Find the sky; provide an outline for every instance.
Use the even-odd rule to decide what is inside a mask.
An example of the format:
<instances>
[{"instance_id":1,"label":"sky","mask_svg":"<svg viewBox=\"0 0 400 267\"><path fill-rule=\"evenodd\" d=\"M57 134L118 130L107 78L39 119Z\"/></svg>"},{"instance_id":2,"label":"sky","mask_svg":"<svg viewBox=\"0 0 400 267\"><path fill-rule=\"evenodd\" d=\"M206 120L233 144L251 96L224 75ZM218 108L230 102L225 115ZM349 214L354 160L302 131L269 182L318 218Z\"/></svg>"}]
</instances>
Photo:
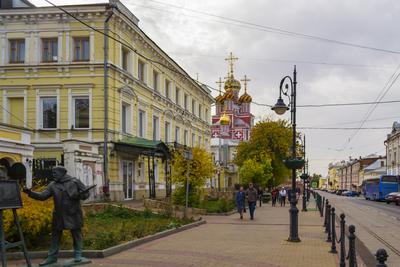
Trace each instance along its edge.
<instances>
[{"instance_id":1,"label":"sky","mask_svg":"<svg viewBox=\"0 0 400 267\"><path fill-rule=\"evenodd\" d=\"M400 25L400 0L338 0L334 1L320 0L201 0L121 0L140 20L139 27L194 78L217 89L216 81L226 76L229 67L224 59L232 52L239 59L234 66L235 78L242 80L245 74L251 80L248 85L248 93L252 95L254 102L273 105L278 97L279 83L284 76L293 74L293 65L297 66L297 105L386 101L400 100L399 81L394 78L399 74L400 54L400 36L396 25ZM384 142L394 121L400 121L400 103L375 105L341 106L312 108L297 107L297 125L306 138L306 149L310 172L326 175L329 163L374 154L385 155ZM252 104L251 109L257 120L268 118L279 119L269 107ZM53 0L55 4L83 3L75 0ZM337 42L355 44L359 46L377 48L369 49L339 44ZM44 0L30 1L38 6L48 5ZM318 129L314 128L355 128L351 129ZM86 0L85 3L105 2ZM281 118L290 118L288 113ZM315 129L300 129L308 126ZM285 30L280 33L274 29ZM214 97L219 93L213 92ZM332 42L325 39L339 41ZM367 129L356 130L361 127ZM312 38L303 35L318 37Z\"/></svg>"}]
</instances>

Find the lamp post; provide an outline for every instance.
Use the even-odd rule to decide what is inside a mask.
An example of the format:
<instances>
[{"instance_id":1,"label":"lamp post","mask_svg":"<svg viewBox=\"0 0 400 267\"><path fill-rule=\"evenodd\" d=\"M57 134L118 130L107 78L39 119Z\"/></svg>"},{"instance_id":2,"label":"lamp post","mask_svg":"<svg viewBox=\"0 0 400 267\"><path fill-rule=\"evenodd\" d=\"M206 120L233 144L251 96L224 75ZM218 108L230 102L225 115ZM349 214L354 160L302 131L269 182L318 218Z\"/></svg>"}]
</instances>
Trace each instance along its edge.
<instances>
[{"instance_id":1,"label":"lamp post","mask_svg":"<svg viewBox=\"0 0 400 267\"><path fill-rule=\"evenodd\" d=\"M296 66L294 66L293 79L289 76L286 76L281 80L279 90L279 97L276 104L270 109L274 110L278 115L283 115L286 111L290 109L291 113L292 135L292 157L286 160L285 161L285 166L292 170L292 185L290 197L290 233L288 241L293 242L300 242L300 239L298 235L298 213L299 211L296 205L296 169L301 169L304 164L304 159L296 157L296 90L297 82L296 77L297 73L296 70ZM290 102L289 107L285 104L282 98L282 94L288 97ZM288 95L289 85L290 83L290 96ZM289 81L285 84L286 79ZM284 83L286 88L283 88Z\"/></svg>"},{"instance_id":2,"label":"lamp post","mask_svg":"<svg viewBox=\"0 0 400 267\"><path fill-rule=\"evenodd\" d=\"M189 193L189 183L190 165L190 160L192 160L193 156L191 150L187 149L184 152L184 157L187 161L187 169L186 186L186 191L185 202L185 206L184 217L187 218L188 203Z\"/></svg>"}]
</instances>

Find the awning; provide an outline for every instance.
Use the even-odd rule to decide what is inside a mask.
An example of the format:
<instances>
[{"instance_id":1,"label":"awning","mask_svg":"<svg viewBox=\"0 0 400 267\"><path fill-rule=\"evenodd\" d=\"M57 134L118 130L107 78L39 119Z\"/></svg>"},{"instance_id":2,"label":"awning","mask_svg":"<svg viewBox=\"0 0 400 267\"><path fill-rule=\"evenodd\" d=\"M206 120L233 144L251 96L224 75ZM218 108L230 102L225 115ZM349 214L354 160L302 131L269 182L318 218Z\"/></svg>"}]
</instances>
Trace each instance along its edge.
<instances>
[{"instance_id":1,"label":"awning","mask_svg":"<svg viewBox=\"0 0 400 267\"><path fill-rule=\"evenodd\" d=\"M115 146L115 150L132 154L160 157L164 159L170 159L171 157L168 147L164 142L160 141L155 141L137 137L127 137L117 142L113 142Z\"/></svg>"}]
</instances>

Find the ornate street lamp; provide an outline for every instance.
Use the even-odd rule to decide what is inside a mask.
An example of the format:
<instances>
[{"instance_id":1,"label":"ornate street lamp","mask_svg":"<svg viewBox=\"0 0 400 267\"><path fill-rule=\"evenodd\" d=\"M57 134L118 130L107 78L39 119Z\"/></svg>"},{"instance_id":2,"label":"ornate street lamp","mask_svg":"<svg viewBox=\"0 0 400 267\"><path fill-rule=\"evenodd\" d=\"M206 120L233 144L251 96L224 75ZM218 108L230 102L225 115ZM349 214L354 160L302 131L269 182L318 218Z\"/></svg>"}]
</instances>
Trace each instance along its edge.
<instances>
[{"instance_id":1,"label":"ornate street lamp","mask_svg":"<svg viewBox=\"0 0 400 267\"><path fill-rule=\"evenodd\" d=\"M296 205L296 170L302 168L304 164L304 159L296 157L296 88L297 82L296 77L297 73L296 70L296 66L294 66L293 79L289 76L285 76L280 82L279 95L277 102L271 109L275 111L279 115L283 115L286 111L290 109L291 113L292 135L292 155L290 159L285 160L285 166L292 170L292 185L290 197L290 233L288 241L293 242L300 242L300 239L298 235L298 213L299 211ZM285 104L282 98L282 94L288 97L290 102L289 107ZM290 84L290 97L288 92ZM285 88L283 88L284 83L285 84ZM288 79L288 82L284 82Z\"/></svg>"},{"instance_id":2,"label":"ornate street lamp","mask_svg":"<svg viewBox=\"0 0 400 267\"><path fill-rule=\"evenodd\" d=\"M307 211L306 200L306 186L308 179L309 175L308 177L306 166L307 167L305 163L303 170L303 174L299 177L302 179L303 183L303 189L302 206L302 211L306 212ZM303 154L305 160L306 154L306 149L305 134L303 137Z\"/></svg>"}]
</instances>

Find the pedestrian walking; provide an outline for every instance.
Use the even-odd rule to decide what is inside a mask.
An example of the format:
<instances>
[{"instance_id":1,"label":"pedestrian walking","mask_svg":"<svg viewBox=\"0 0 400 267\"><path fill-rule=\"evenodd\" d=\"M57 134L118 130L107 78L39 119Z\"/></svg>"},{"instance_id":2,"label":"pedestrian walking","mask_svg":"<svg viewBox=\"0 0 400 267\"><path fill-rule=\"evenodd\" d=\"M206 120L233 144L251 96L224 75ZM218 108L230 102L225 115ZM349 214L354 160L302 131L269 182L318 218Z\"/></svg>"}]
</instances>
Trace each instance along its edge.
<instances>
[{"instance_id":1,"label":"pedestrian walking","mask_svg":"<svg viewBox=\"0 0 400 267\"><path fill-rule=\"evenodd\" d=\"M282 206L285 206L286 202L286 198L287 192L283 186L279 192L280 202L281 207Z\"/></svg>"},{"instance_id":2,"label":"pedestrian walking","mask_svg":"<svg viewBox=\"0 0 400 267\"><path fill-rule=\"evenodd\" d=\"M239 190L236 194L236 202L237 210L240 215L240 219L243 219L243 214L245 202L245 193L242 185Z\"/></svg>"},{"instance_id":3,"label":"pedestrian walking","mask_svg":"<svg viewBox=\"0 0 400 267\"><path fill-rule=\"evenodd\" d=\"M249 183L249 187L246 193L248 201L249 208L250 214L250 219L253 220L254 218L254 213L256 206L256 202L258 198L257 195L257 191L254 187L252 183Z\"/></svg>"},{"instance_id":4,"label":"pedestrian walking","mask_svg":"<svg viewBox=\"0 0 400 267\"><path fill-rule=\"evenodd\" d=\"M271 193L272 199L272 205L273 207L276 206L277 199L279 194L279 191L275 188L274 188Z\"/></svg>"},{"instance_id":5,"label":"pedestrian walking","mask_svg":"<svg viewBox=\"0 0 400 267\"><path fill-rule=\"evenodd\" d=\"M263 206L262 205L262 198L263 192L262 187L258 187L258 193L259 203L259 207Z\"/></svg>"}]
</instances>

